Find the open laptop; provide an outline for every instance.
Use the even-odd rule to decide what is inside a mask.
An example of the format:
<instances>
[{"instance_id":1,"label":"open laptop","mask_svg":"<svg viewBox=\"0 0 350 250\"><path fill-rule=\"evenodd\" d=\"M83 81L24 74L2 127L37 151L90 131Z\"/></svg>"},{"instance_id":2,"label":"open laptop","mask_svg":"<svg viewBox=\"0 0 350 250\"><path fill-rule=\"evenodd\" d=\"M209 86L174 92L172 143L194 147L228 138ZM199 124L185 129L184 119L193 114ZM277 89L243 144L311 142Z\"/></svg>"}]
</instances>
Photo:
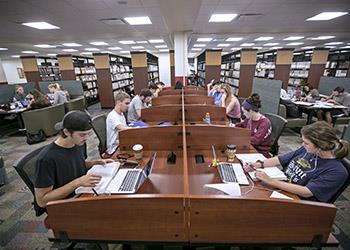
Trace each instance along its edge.
<instances>
[{"instance_id":1,"label":"open laptop","mask_svg":"<svg viewBox=\"0 0 350 250\"><path fill-rule=\"evenodd\" d=\"M111 193L117 193L121 194L134 193L139 189L151 173L153 168L156 156L156 153L154 153L143 169L120 169L112 181L109 185L107 191Z\"/></svg>"},{"instance_id":2,"label":"open laptop","mask_svg":"<svg viewBox=\"0 0 350 250\"><path fill-rule=\"evenodd\" d=\"M217 164L217 168L221 179L223 183L233 182L237 183L241 185L249 185L249 182L247 178L241 165L242 164L233 163L221 162Z\"/></svg>"}]
</instances>

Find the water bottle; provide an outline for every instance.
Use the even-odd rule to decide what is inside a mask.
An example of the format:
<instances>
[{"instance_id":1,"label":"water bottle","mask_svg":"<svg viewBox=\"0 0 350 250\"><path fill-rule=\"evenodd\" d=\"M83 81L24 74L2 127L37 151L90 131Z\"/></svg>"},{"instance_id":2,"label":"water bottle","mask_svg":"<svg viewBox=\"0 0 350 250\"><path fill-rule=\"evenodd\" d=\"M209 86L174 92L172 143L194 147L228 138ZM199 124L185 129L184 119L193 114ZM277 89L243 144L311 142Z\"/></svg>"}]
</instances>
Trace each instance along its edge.
<instances>
[{"instance_id":1,"label":"water bottle","mask_svg":"<svg viewBox=\"0 0 350 250\"><path fill-rule=\"evenodd\" d=\"M207 124L210 124L211 122L210 114L211 113L207 112L204 119Z\"/></svg>"}]
</instances>

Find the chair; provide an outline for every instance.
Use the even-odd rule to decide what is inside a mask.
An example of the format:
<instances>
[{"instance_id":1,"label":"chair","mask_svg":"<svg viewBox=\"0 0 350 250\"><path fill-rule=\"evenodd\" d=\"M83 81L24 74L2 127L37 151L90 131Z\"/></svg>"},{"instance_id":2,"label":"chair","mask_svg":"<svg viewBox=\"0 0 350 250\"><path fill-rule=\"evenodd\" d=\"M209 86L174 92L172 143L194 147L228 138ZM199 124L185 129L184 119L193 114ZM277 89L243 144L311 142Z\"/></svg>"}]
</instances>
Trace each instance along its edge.
<instances>
[{"instance_id":1,"label":"chair","mask_svg":"<svg viewBox=\"0 0 350 250\"><path fill-rule=\"evenodd\" d=\"M295 118L287 118L287 113L286 106L282 104L279 104L279 108L278 115L279 115L286 119L287 119L288 124L287 122L286 127L289 128L300 128L306 125L307 123L307 119L303 117Z\"/></svg>"},{"instance_id":2,"label":"chair","mask_svg":"<svg viewBox=\"0 0 350 250\"><path fill-rule=\"evenodd\" d=\"M85 102L85 97L83 96L81 97L77 97L79 98L72 99L69 101L65 103L65 112L68 113L70 111L75 110L79 110L84 111L86 107Z\"/></svg>"},{"instance_id":3,"label":"chair","mask_svg":"<svg viewBox=\"0 0 350 250\"><path fill-rule=\"evenodd\" d=\"M283 130L287 123L287 120L284 118L278 115L269 113L266 113L265 116L270 120L272 129L272 145L270 151L270 153L274 156L278 154L279 147L278 144L278 140Z\"/></svg>"},{"instance_id":4,"label":"chair","mask_svg":"<svg viewBox=\"0 0 350 250\"><path fill-rule=\"evenodd\" d=\"M13 166L19 175L27 186L31 192L33 194L34 198L33 202L37 217L44 213L44 210L39 208L38 206L35 199L34 185L35 171L35 167L37 158L40 152L46 145L45 145L36 149L21 157Z\"/></svg>"},{"instance_id":5,"label":"chair","mask_svg":"<svg viewBox=\"0 0 350 250\"><path fill-rule=\"evenodd\" d=\"M342 158L342 163L347 170L348 174L348 176L345 182L344 183L336 193L332 196L330 200L328 200L328 203L334 203L337 199L348 186L349 186L350 182L350 160L348 158L344 158L343 160Z\"/></svg>"},{"instance_id":6,"label":"chair","mask_svg":"<svg viewBox=\"0 0 350 250\"><path fill-rule=\"evenodd\" d=\"M106 133L106 115L104 114L102 114L92 118L92 123L93 129L97 137L98 137L99 143L98 147L101 158L104 152L105 152L107 148Z\"/></svg>"}]
</instances>

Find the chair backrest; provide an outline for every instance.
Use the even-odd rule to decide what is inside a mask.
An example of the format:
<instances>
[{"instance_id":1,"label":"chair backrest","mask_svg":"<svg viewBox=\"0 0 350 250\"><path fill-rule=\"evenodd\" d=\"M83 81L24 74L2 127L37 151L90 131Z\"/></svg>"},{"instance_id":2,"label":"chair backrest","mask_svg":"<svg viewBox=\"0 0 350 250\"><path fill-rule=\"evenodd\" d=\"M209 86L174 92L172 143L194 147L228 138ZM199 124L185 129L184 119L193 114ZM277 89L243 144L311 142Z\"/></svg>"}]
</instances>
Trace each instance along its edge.
<instances>
[{"instance_id":1,"label":"chair backrest","mask_svg":"<svg viewBox=\"0 0 350 250\"><path fill-rule=\"evenodd\" d=\"M107 147L106 130L106 115L104 114L102 114L92 118L92 123L93 129L95 133L99 140L99 144L98 147L100 155L102 156L102 154L106 151Z\"/></svg>"},{"instance_id":2,"label":"chair backrest","mask_svg":"<svg viewBox=\"0 0 350 250\"><path fill-rule=\"evenodd\" d=\"M343 160L342 158L342 163L347 170L348 174L348 176L345 182L344 183L336 193L332 196L330 200L328 200L328 203L334 203L337 199L348 186L349 186L350 182L350 160L346 158L344 158Z\"/></svg>"},{"instance_id":3,"label":"chair backrest","mask_svg":"<svg viewBox=\"0 0 350 250\"><path fill-rule=\"evenodd\" d=\"M72 99L69 101L65 103L65 112L67 113L73 110L81 110L81 111L85 110L86 106L85 105L85 97L83 96L80 97Z\"/></svg>"},{"instance_id":4,"label":"chair backrest","mask_svg":"<svg viewBox=\"0 0 350 250\"><path fill-rule=\"evenodd\" d=\"M284 128L287 123L287 120L284 118L276 114L266 113L265 116L270 120L272 129L272 146L270 151L273 155L277 155L278 153L278 140Z\"/></svg>"},{"instance_id":5,"label":"chair backrest","mask_svg":"<svg viewBox=\"0 0 350 250\"><path fill-rule=\"evenodd\" d=\"M37 216L38 216L43 213L43 211L39 212L38 207L36 204L35 197L34 187L35 169L37 158L40 152L46 145L45 145L31 151L17 160L17 161L13 166L21 178L27 186L32 193L34 197L34 203Z\"/></svg>"}]
</instances>

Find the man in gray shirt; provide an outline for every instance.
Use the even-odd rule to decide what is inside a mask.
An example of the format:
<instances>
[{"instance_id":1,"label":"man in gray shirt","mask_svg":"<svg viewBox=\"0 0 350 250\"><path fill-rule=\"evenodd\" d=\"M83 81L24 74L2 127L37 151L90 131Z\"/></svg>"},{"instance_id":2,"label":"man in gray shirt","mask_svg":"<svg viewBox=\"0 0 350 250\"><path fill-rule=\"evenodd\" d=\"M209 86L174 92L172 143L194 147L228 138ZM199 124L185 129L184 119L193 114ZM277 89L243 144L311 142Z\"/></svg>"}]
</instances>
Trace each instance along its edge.
<instances>
[{"instance_id":1,"label":"man in gray shirt","mask_svg":"<svg viewBox=\"0 0 350 250\"><path fill-rule=\"evenodd\" d=\"M54 94L53 106L54 105L55 105L67 102L68 101L66 96L64 92L61 90L60 89L58 84L56 83L54 84L50 84L48 87L49 91Z\"/></svg>"},{"instance_id":2,"label":"man in gray shirt","mask_svg":"<svg viewBox=\"0 0 350 250\"><path fill-rule=\"evenodd\" d=\"M141 109L143 108L147 108L146 103L150 102L151 99L153 95L151 91L148 89L142 89L139 94L134 97L131 102L128 109L128 113L127 117L128 119L128 123L137 121L138 120L141 118Z\"/></svg>"}]
</instances>

